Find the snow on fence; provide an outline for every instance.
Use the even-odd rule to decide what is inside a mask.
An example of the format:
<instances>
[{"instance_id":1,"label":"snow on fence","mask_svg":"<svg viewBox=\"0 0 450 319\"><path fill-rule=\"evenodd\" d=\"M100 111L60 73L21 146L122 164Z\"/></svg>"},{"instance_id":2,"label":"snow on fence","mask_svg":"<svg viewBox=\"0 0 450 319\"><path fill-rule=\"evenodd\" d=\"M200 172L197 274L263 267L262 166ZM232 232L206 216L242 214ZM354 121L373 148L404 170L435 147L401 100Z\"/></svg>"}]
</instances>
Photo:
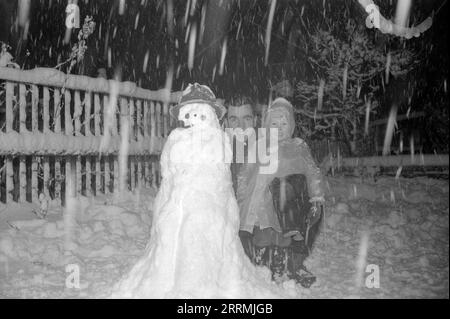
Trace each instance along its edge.
<instances>
[{"instance_id":1,"label":"snow on fence","mask_svg":"<svg viewBox=\"0 0 450 319\"><path fill-rule=\"evenodd\" d=\"M333 173L334 170L349 169L364 169L370 172L376 172L380 168L395 168L397 172L397 175L400 175L403 168L413 167L430 168L439 168L438 173L448 176L449 158L449 154L411 154L409 155L377 156L367 157L354 157L342 158L338 157L336 158L329 156L320 165L323 172L328 173L331 169ZM430 171L427 175L433 175L434 171Z\"/></svg>"},{"instance_id":2,"label":"snow on fence","mask_svg":"<svg viewBox=\"0 0 450 319\"><path fill-rule=\"evenodd\" d=\"M174 124L168 112L169 106L178 101L179 93L171 93L166 90L151 91L140 88L130 82L121 82L75 75L67 75L54 69L40 68L26 71L0 67L0 163L1 181L0 198L2 202L37 202L41 192L64 205L65 189L73 189L73 195L81 194L86 196L111 193L121 189L132 190L140 186L158 186L160 178L158 158L164 141ZM128 167L126 172L120 172L120 162L119 153L123 142L122 135L128 131ZM119 185L121 173L127 174L126 185Z\"/></svg>"}]
</instances>

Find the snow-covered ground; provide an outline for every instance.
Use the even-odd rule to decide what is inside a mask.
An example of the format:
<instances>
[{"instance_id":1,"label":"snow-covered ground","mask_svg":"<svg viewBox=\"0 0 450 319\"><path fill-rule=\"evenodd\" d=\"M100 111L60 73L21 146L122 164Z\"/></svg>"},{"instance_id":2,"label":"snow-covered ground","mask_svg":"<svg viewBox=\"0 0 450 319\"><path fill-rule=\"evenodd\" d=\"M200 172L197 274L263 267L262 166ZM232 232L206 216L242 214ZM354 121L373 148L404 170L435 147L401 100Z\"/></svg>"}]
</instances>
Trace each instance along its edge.
<instances>
[{"instance_id":1,"label":"snow-covered ground","mask_svg":"<svg viewBox=\"0 0 450 319\"><path fill-rule=\"evenodd\" d=\"M287 287L300 298L449 298L449 180L421 178L407 179L381 178L376 181L345 177L329 177L328 181L329 189L326 214L322 232L318 239L312 256L307 263L319 280L309 289ZM142 190L138 192L120 195L78 199L73 215L64 215L60 209L50 209L46 219L40 219L31 211L38 208L29 205L16 205L0 206L0 298L94 298L108 291L113 285L141 256L149 238L154 190ZM370 288L365 287L366 268L369 264L379 266L380 288ZM79 267L80 285L79 289L66 287L66 278L73 279L74 266ZM364 238L368 239L367 251L361 243Z\"/></svg>"}]
</instances>

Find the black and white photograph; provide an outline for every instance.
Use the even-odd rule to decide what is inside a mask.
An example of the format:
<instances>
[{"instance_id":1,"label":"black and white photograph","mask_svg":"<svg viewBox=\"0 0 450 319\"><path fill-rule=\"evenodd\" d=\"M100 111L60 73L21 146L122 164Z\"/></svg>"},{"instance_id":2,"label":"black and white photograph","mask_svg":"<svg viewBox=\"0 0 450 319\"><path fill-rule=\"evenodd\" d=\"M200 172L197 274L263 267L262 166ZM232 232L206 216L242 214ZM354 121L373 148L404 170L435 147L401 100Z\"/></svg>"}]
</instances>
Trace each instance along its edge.
<instances>
[{"instance_id":1,"label":"black and white photograph","mask_svg":"<svg viewBox=\"0 0 450 319\"><path fill-rule=\"evenodd\" d=\"M277 311L275 300L338 299L449 299L449 2L445 0L0 0L0 299L175 299L173 314L211 316L243 314L269 317ZM228 300L219 307L208 306L208 300Z\"/></svg>"}]
</instances>

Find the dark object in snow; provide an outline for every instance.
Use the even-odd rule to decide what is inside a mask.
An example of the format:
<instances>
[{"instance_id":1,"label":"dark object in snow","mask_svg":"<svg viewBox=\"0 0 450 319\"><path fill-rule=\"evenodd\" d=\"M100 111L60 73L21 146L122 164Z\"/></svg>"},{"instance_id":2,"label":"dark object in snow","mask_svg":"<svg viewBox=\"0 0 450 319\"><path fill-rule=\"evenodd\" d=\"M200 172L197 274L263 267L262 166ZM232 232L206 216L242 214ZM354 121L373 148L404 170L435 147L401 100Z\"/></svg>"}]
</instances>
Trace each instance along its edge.
<instances>
[{"instance_id":1,"label":"dark object in snow","mask_svg":"<svg viewBox=\"0 0 450 319\"><path fill-rule=\"evenodd\" d=\"M299 264L299 269L294 272L291 272L288 274L289 278L295 280L295 282L305 288L310 288L312 284L316 283L316 276L314 276L303 264Z\"/></svg>"},{"instance_id":2,"label":"dark object in snow","mask_svg":"<svg viewBox=\"0 0 450 319\"><path fill-rule=\"evenodd\" d=\"M316 281L316 277L302 264L307 255L295 253L292 247L281 247L277 246L267 247L259 247L255 246L254 260L253 261L256 265L263 266L267 266L272 271L272 278L275 282L286 274L288 278L293 280L298 284L305 288L310 288L312 284Z\"/></svg>"},{"instance_id":3,"label":"dark object in snow","mask_svg":"<svg viewBox=\"0 0 450 319\"><path fill-rule=\"evenodd\" d=\"M10 227L18 231L20 231L20 227L19 229L16 225L13 224L9 221L6 222L9 226Z\"/></svg>"}]
</instances>

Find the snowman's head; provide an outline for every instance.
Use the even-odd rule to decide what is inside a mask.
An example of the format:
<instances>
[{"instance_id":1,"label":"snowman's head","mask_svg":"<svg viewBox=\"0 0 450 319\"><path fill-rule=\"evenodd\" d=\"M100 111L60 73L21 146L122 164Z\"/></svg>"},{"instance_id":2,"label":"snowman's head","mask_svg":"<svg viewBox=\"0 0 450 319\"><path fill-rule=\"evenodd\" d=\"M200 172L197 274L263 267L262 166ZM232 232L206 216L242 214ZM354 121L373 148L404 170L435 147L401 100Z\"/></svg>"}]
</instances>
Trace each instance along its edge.
<instances>
[{"instance_id":1,"label":"snowman's head","mask_svg":"<svg viewBox=\"0 0 450 319\"><path fill-rule=\"evenodd\" d=\"M204 128L209 127L214 128L218 128L220 127L218 119L215 111L209 104L203 103L190 103L185 105L180 108L178 116L178 120L183 122L185 127Z\"/></svg>"},{"instance_id":2,"label":"snowman's head","mask_svg":"<svg viewBox=\"0 0 450 319\"><path fill-rule=\"evenodd\" d=\"M219 127L218 122L223 117L226 112L225 108L216 98L214 94L209 87L195 83L193 84L189 84L187 88L183 91L178 103L178 104L169 109L171 116L180 121L184 122L184 126L194 127L197 126L208 126Z\"/></svg>"}]
</instances>

